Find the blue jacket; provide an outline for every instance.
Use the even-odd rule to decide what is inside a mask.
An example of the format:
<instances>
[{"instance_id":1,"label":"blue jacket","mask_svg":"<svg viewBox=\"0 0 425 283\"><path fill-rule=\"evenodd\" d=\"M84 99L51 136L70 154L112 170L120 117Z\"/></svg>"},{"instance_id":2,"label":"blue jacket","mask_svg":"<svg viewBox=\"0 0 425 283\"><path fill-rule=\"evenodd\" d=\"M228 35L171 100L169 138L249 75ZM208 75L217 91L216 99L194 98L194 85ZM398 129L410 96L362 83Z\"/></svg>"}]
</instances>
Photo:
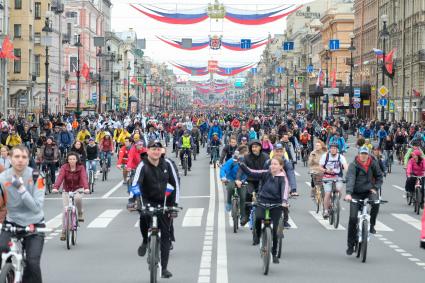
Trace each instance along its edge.
<instances>
[{"instance_id":1,"label":"blue jacket","mask_svg":"<svg viewBox=\"0 0 425 283\"><path fill-rule=\"evenodd\" d=\"M201 132L206 132L208 129L208 124L207 122L203 122L200 126L199 128Z\"/></svg>"},{"instance_id":2,"label":"blue jacket","mask_svg":"<svg viewBox=\"0 0 425 283\"><path fill-rule=\"evenodd\" d=\"M71 133L67 131L61 131L59 134L58 140L59 144L60 145L64 146L68 146L72 145L73 141L73 137Z\"/></svg>"},{"instance_id":3,"label":"blue jacket","mask_svg":"<svg viewBox=\"0 0 425 283\"><path fill-rule=\"evenodd\" d=\"M378 137L380 140L385 139L388 135L388 134L384 129L380 129L377 133Z\"/></svg>"},{"instance_id":4,"label":"blue jacket","mask_svg":"<svg viewBox=\"0 0 425 283\"><path fill-rule=\"evenodd\" d=\"M364 139L365 138L369 138L367 139L371 138L372 132L371 130L366 128L363 132Z\"/></svg>"},{"instance_id":5,"label":"blue jacket","mask_svg":"<svg viewBox=\"0 0 425 283\"><path fill-rule=\"evenodd\" d=\"M339 153L347 152L346 145L345 141L343 137L339 137L337 140L336 136L332 136L329 140L329 145L335 142L338 143L338 147ZM330 146L329 147L330 149Z\"/></svg>"},{"instance_id":6,"label":"blue jacket","mask_svg":"<svg viewBox=\"0 0 425 283\"><path fill-rule=\"evenodd\" d=\"M233 158L228 159L221 168L220 171L220 179L221 179L225 178L230 181L234 181L236 180L236 176L239 168L239 164L238 162L233 160ZM246 178L246 176L244 174L241 178L241 180L247 179Z\"/></svg>"},{"instance_id":7,"label":"blue jacket","mask_svg":"<svg viewBox=\"0 0 425 283\"><path fill-rule=\"evenodd\" d=\"M213 133L217 133L220 140L222 137L222 131L220 126L219 125L215 125L211 127L209 131L208 138L210 141L212 138Z\"/></svg>"}]
</instances>

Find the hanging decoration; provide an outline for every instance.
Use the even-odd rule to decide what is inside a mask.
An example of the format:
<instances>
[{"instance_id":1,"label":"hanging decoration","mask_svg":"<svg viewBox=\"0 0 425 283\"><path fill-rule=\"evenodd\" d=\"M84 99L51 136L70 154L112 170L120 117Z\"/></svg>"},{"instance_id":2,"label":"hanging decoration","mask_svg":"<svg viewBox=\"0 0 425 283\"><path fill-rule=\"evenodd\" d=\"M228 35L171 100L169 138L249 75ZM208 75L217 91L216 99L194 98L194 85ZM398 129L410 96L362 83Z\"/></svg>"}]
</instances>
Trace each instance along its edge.
<instances>
[{"instance_id":1,"label":"hanging decoration","mask_svg":"<svg viewBox=\"0 0 425 283\"><path fill-rule=\"evenodd\" d=\"M183 45L183 41L181 40L172 39L168 39L164 37L159 36L155 36L163 42L168 44L174 47L185 50L193 50L191 51L200 50L206 48L210 44L209 40L198 42L192 42L192 47L188 48L185 48Z\"/></svg>"},{"instance_id":2,"label":"hanging decoration","mask_svg":"<svg viewBox=\"0 0 425 283\"><path fill-rule=\"evenodd\" d=\"M196 67L186 66L181 64L170 62L173 66L193 76L201 76L206 75L210 73L214 73L221 76L233 76L238 74L253 67L254 64L248 64L240 66L234 67L225 67L219 66L217 61L215 60L210 60L207 67Z\"/></svg>"},{"instance_id":3,"label":"hanging decoration","mask_svg":"<svg viewBox=\"0 0 425 283\"><path fill-rule=\"evenodd\" d=\"M212 35L214 36L209 36L209 43L210 49L215 50L217 50L221 48L222 42L222 36Z\"/></svg>"},{"instance_id":4,"label":"hanging decoration","mask_svg":"<svg viewBox=\"0 0 425 283\"><path fill-rule=\"evenodd\" d=\"M228 42L224 41L222 44L224 48L235 51L246 51L250 50L255 49L262 46L267 44L269 42L268 38L266 38L261 40L255 41L251 43L251 47L249 49L241 48L241 45L240 41L236 42Z\"/></svg>"},{"instance_id":5,"label":"hanging decoration","mask_svg":"<svg viewBox=\"0 0 425 283\"><path fill-rule=\"evenodd\" d=\"M195 24L203 21L209 18L212 20L226 19L234 23L245 25L261 25L273 22L283 18L293 13L302 8L302 5L288 4L276 7L272 9L252 11L232 8L225 5L221 4L216 0L214 4L211 4L194 9L181 10L180 12L162 9L151 5L135 4L130 4L130 6L145 15L158 21L170 24L178 24L182 25Z\"/></svg>"}]
</instances>

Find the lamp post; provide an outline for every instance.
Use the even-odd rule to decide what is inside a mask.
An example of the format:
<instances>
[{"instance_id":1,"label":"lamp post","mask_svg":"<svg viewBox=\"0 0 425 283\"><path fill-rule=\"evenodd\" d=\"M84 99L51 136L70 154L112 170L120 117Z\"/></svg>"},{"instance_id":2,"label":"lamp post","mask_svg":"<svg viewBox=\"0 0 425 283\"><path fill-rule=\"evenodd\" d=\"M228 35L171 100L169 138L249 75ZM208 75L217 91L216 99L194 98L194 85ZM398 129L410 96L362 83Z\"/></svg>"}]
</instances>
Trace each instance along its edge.
<instances>
[{"instance_id":1,"label":"lamp post","mask_svg":"<svg viewBox=\"0 0 425 283\"><path fill-rule=\"evenodd\" d=\"M383 14L381 18L383 22L383 28L380 34L380 38L383 40L383 49L382 78L382 86L386 85L385 84L385 78L386 62L385 64L386 56L386 39L390 38L389 37L389 33L387 28L387 24L388 16ZM382 105L381 108L381 121L383 122L385 119L385 106Z\"/></svg>"},{"instance_id":2,"label":"lamp post","mask_svg":"<svg viewBox=\"0 0 425 283\"><path fill-rule=\"evenodd\" d=\"M352 32L350 35L350 45L348 49L350 52L350 78L349 76L350 92L349 96L350 100L350 104L348 105L351 105L353 94L354 96L353 89L353 70L354 66L353 57L353 53L356 49L354 46L354 35ZM357 109L356 112L357 114Z\"/></svg>"},{"instance_id":3,"label":"lamp post","mask_svg":"<svg viewBox=\"0 0 425 283\"><path fill-rule=\"evenodd\" d=\"M130 113L130 73L131 69L130 62L128 62L127 71L127 112Z\"/></svg>"},{"instance_id":4,"label":"lamp post","mask_svg":"<svg viewBox=\"0 0 425 283\"><path fill-rule=\"evenodd\" d=\"M98 75L98 79L99 87L98 85L99 92L97 96L98 102L98 113L101 113L101 102L102 98L101 93L102 95L101 88L101 65L102 61L101 58L102 54L102 50L100 46L97 55L98 58L99 56L99 62Z\"/></svg>"},{"instance_id":5,"label":"lamp post","mask_svg":"<svg viewBox=\"0 0 425 283\"><path fill-rule=\"evenodd\" d=\"M297 90L296 85L295 81L296 83L296 78L298 74L297 67L296 63L295 65L294 63L294 82L293 86L294 90L294 117L296 117L297 109L296 110L297 106Z\"/></svg>"},{"instance_id":6,"label":"lamp post","mask_svg":"<svg viewBox=\"0 0 425 283\"><path fill-rule=\"evenodd\" d=\"M144 71L143 80L144 94L143 111L146 111L147 101L147 76L145 72Z\"/></svg>"},{"instance_id":7,"label":"lamp post","mask_svg":"<svg viewBox=\"0 0 425 283\"><path fill-rule=\"evenodd\" d=\"M80 114L80 75L81 77L80 70L80 47L82 47L82 45L80 41L80 34L77 34L77 41L74 45L76 48L77 46L77 68L76 72L77 82L77 112L76 110L78 117Z\"/></svg>"},{"instance_id":8,"label":"lamp post","mask_svg":"<svg viewBox=\"0 0 425 283\"><path fill-rule=\"evenodd\" d=\"M111 70L110 75L111 76L110 81L110 110L113 110L113 100L112 102L113 96L113 86L114 78L113 65L115 58L115 53L112 52L110 55L111 66Z\"/></svg>"},{"instance_id":9,"label":"lamp post","mask_svg":"<svg viewBox=\"0 0 425 283\"><path fill-rule=\"evenodd\" d=\"M140 71L140 66L138 66L137 65L137 60L135 60L135 69L136 67L137 66L137 100L138 98L137 105L137 111L139 114L140 110L140 85L139 80L141 72Z\"/></svg>"},{"instance_id":10,"label":"lamp post","mask_svg":"<svg viewBox=\"0 0 425 283\"><path fill-rule=\"evenodd\" d=\"M286 112L289 112L289 73L288 69L285 69L286 75Z\"/></svg>"},{"instance_id":11,"label":"lamp post","mask_svg":"<svg viewBox=\"0 0 425 283\"><path fill-rule=\"evenodd\" d=\"M326 88L329 88L329 60L331 59L330 56L330 51L328 46L326 46L325 49L325 58L324 58L326 62ZM328 114L329 108L329 95L330 94L326 93L326 107L325 111L326 111L325 119L328 119L329 113Z\"/></svg>"},{"instance_id":12,"label":"lamp post","mask_svg":"<svg viewBox=\"0 0 425 283\"><path fill-rule=\"evenodd\" d=\"M44 113L45 118L48 114L48 94L49 74L49 39L50 41L49 33L52 32L51 23L51 19L47 16L46 16L44 28L43 26L42 31L46 33L45 40L45 94Z\"/></svg>"}]
</instances>

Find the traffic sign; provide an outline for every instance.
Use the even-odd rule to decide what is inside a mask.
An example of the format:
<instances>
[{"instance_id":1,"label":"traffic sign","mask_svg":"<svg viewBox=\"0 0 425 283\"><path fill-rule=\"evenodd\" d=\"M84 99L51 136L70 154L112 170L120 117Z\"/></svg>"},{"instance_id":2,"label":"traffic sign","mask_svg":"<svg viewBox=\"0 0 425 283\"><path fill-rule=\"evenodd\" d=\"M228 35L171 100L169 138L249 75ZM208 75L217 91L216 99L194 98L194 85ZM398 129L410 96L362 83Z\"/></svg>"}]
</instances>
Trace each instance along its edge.
<instances>
[{"instance_id":1,"label":"traffic sign","mask_svg":"<svg viewBox=\"0 0 425 283\"><path fill-rule=\"evenodd\" d=\"M288 51L293 50L294 48L294 42L284 42L283 45L283 50Z\"/></svg>"},{"instance_id":2,"label":"traffic sign","mask_svg":"<svg viewBox=\"0 0 425 283\"><path fill-rule=\"evenodd\" d=\"M384 98L380 98L382 99L379 99L379 105L386 107L385 106L387 105L388 101L388 100Z\"/></svg>"},{"instance_id":3,"label":"traffic sign","mask_svg":"<svg viewBox=\"0 0 425 283\"><path fill-rule=\"evenodd\" d=\"M284 73L285 68L283 67L278 66L280 67L276 67L276 73L282 74L283 73Z\"/></svg>"},{"instance_id":4,"label":"traffic sign","mask_svg":"<svg viewBox=\"0 0 425 283\"><path fill-rule=\"evenodd\" d=\"M390 113L394 113L395 107L395 105L394 100L390 100L389 106L390 110Z\"/></svg>"},{"instance_id":5,"label":"traffic sign","mask_svg":"<svg viewBox=\"0 0 425 283\"><path fill-rule=\"evenodd\" d=\"M361 98L359 97L354 97L352 98L353 102L360 102L361 100Z\"/></svg>"},{"instance_id":6,"label":"traffic sign","mask_svg":"<svg viewBox=\"0 0 425 283\"><path fill-rule=\"evenodd\" d=\"M353 106L355 109L359 109L360 107L360 103L354 103Z\"/></svg>"},{"instance_id":7,"label":"traffic sign","mask_svg":"<svg viewBox=\"0 0 425 283\"><path fill-rule=\"evenodd\" d=\"M324 94L332 95L335 94L339 94L339 88L324 88L323 91Z\"/></svg>"},{"instance_id":8,"label":"traffic sign","mask_svg":"<svg viewBox=\"0 0 425 283\"><path fill-rule=\"evenodd\" d=\"M307 68L307 73L313 73L314 69L313 65L308 65Z\"/></svg>"},{"instance_id":9,"label":"traffic sign","mask_svg":"<svg viewBox=\"0 0 425 283\"><path fill-rule=\"evenodd\" d=\"M329 49L332 50L338 50L340 47L340 41L337 39L332 39L334 40L329 40Z\"/></svg>"},{"instance_id":10,"label":"traffic sign","mask_svg":"<svg viewBox=\"0 0 425 283\"><path fill-rule=\"evenodd\" d=\"M361 89L359 88L354 88L354 92L353 96L356 97L360 97L361 95Z\"/></svg>"},{"instance_id":11,"label":"traffic sign","mask_svg":"<svg viewBox=\"0 0 425 283\"><path fill-rule=\"evenodd\" d=\"M251 39L241 39L241 49L250 49L251 47Z\"/></svg>"},{"instance_id":12,"label":"traffic sign","mask_svg":"<svg viewBox=\"0 0 425 283\"><path fill-rule=\"evenodd\" d=\"M386 96L388 93L389 92L387 87L383 86L382 86L378 89L378 93L382 96Z\"/></svg>"}]
</instances>

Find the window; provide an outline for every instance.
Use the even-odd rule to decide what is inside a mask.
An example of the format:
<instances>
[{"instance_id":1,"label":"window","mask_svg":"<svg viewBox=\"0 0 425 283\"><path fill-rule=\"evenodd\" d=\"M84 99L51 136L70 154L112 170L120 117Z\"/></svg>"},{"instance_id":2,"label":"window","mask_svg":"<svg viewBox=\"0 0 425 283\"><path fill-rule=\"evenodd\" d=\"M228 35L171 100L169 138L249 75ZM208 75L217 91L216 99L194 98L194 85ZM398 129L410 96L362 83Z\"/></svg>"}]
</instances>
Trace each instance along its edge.
<instances>
[{"instance_id":1,"label":"window","mask_svg":"<svg viewBox=\"0 0 425 283\"><path fill-rule=\"evenodd\" d=\"M14 60L14 73L21 73L21 60ZM14 55L20 59L21 59L21 49L14 49Z\"/></svg>"},{"instance_id":2,"label":"window","mask_svg":"<svg viewBox=\"0 0 425 283\"><path fill-rule=\"evenodd\" d=\"M16 9L22 9L22 0L14 0L15 8Z\"/></svg>"},{"instance_id":3,"label":"window","mask_svg":"<svg viewBox=\"0 0 425 283\"><path fill-rule=\"evenodd\" d=\"M37 77L41 76L40 75L40 60L41 56L39 55L35 55L34 58L34 75Z\"/></svg>"},{"instance_id":4,"label":"window","mask_svg":"<svg viewBox=\"0 0 425 283\"><path fill-rule=\"evenodd\" d=\"M34 16L35 14L35 19L41 19L41 2L35 2L35 11Z\"/></svg>"},{"instance_id":5,"label":"window","mask_svg":"<svg viewBox=\"0 0 425 283\"><path fill-rule=\"evenodd\" d=\"M32 25L29 25L29 40L32 41L33 39L33 29Z\"/></svg>"},{"instance_id":6,"label":"window","mask_svg":"<svg viewBox=\"0 0 425 283\"><path fill-rule=\"evenodd\" d=\"M14 24L14 38L21 38L21 24Z\"/></svg>"},{"instance_id":7,"label":"window","mask_svg":"<svg viewBox=\"0 0 425 283\"><path fill-rule=\"evenodd\" d=\"M76 72L78 68L77 63L78 65L77 59L79 58L75 57L70 57L70 73L75 72Z\"/></svg>"},{"instance_id":8,"label":"window","mask_svg":"<svg viewBox=\"0 0 425 283\"><path fill-rule=\"evenodd\" d=\"M34 43L37 44L41 44L41 33L39 32L35 32L34 35Z\"/></svg>"},{"instance_id":9,"label":"window","mask_svg":"<svg viewBox=\"0 0 425 283\"><path fill-rule=\"evenodd\" d=\"M70 42L72 30L72 23L67 23L66 35L68 42Z\"/></svg>"}]
</instances>

